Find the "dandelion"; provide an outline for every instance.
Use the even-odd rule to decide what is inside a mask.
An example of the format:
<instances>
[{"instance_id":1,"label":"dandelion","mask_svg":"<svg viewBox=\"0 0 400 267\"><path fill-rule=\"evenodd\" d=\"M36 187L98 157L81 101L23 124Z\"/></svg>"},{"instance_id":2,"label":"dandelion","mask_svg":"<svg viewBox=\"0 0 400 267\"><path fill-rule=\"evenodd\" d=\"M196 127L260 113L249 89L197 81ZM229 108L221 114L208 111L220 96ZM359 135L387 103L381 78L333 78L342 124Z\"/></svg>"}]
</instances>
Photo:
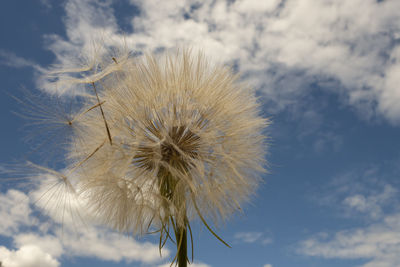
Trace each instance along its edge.
<instances>
[{"instance_id":1,"label":"dandelion","mask_svg":"<svg viewBox=\"0 0 400 267\"><path fill-rule=\"evenodd\" d=\"M137 234L145 234L152 231L160 234L160 253L167 240L173 241L178 249L174 259L180 267L188 265L187 241L189 233L193 257L193 242L190 224L194 219L199 219L215 237L227 245L209 226L210 219L216 225L226 220L233 212L240 210L242 203L247 202L259 183L259 176L264 170L265 142L264 129L268 124L268 120L259 116L259 106L252 90L238 82L238 77L227 67L211 66L201 53L194 55L188 49L174 53L168 53L164 57L152 55L111 57L92 65L92 73L84 72L81 77L64 76L61 81L74 85L84 84L88 93L84 95L83 107L70 122L74 127L68 142L66 160L68 167L64 180L73 175L75 180L69 184L88 205L88 210L103 223L119 231ZM70 68L68 74L75 73Z\"/></svg>"}]
</instances>

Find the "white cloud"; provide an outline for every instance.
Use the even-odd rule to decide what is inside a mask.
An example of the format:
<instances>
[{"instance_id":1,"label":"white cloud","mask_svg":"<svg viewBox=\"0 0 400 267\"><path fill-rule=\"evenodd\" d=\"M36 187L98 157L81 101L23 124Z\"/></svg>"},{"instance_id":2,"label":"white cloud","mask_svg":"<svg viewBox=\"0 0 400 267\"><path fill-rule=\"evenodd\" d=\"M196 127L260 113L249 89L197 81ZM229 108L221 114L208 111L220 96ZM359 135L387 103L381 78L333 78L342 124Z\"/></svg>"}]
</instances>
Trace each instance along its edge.
<instances>
[{"instance_id":1,"label":"white cloud","mask_svg":"<svg viewBox=\"0 0 400 267\"><path fill-rule=\"evenodd\" d=\"M266 264L262 267L272 267L272 265L270 264Z\"/></svg>"},{"instance_id":2,"label":"white cloud","mask_svg":"<svg viewBox=\"0 0 400 267\"><path fill-rule=\"evenodd\" d=\"M338 216L342 216L350 218L356 216L367 222L380 221L385 215L396 212L396 208L400 202L400 200L397 196L400 189L394 184L390 184L387 182L398 175L398 162L394 161L384 164L374 164L362 169L357 169L337 175L332 180L321 187L315 188L316 192L309 200L322 206L335 209Z\"/></svg>"},{"instance_id":3,"label":"white cloud","mask_svg":"<svg viewBox=\"0 0 400 267\"><path fill-rule=\"evenodd\" d=\"M17 68L30 67L38 71L42 71L43 69L37 64L32 61L18 56L13 53L14 52L7 51L0 49L0 65L4 65L10 67Z\"/></svg>"},{"instance_id":4,"label":"white cloud","mask_svg":"<svg viewBox=\"0 0 400 267\"><path fill-rule=\"evenodd\" d=\"M264 238L261 242L263 245L267 245L273 243L273 239L271 238Z\"/></svg>"},{"instance_id":5,"label":"white cloud","mask_svg":"<svg viewBox=\"0 0 400 267\"><path fill-rule=\"evenodd\" d=\"M339 195L348 194L340 203L347 209L349 214L354 218L358 218L358 215L363 214L372 220L364 220L360 226L342 230L332 234L326 233L319 233L307 239L300 244L298 252L305 255L330 259L361 259L367 261L362 267L382 267L397 266L400 261L400 214L396 208L398 204L397 195L398 190L392 186L387 184L383 185L375 184L375 188L366 190L365 185L361 185L354 181L350 182L352 189L345 187L339 187ZM375 171L368 170L364 175L364 179L371 178L367 176L374 176ZM337 200L337 195L333 198Z\"/></svg>"},{"instance_id":6,"label":"white cloud","mask_svg":"<svg viewBox=\"0 0 400 267\"><path fill-rule=\"evenodd\" d=\"M240 13L246 14L253 13L258 13L271 12L275 10L277 8L281 1L279 0L262 1L262 2L255 0L246 0L248 1L238 0L240 1L235 1L233 5L235 10L236 10Z\"/></svg>"},{"instance_id":7,"label":"white cloud","mask_svg":"<svg viewBox=\"0 0 400 267\"><path fill-rule=\"evenodd\" d=\"M242 242L249 243L253 243L259 240L263 235L263 233L259 232L239 232L234 235L234 238Z\"/></svg>"},{"instance_id":8,"label":"white cloud","mask_svg":"<svg viewBox=\"0 0 400 267\"><path fill-rule=\"evenodd\" d=\"M0 194L0 216L1 220L0 227L0 234L2 235L11 236L16 233L19 229L21 225L28 226L34 225L35 223L34 219L31 216L31 210L29 206L29 198L23 193L17 190L9 190L4 194Z\"/></svg>"},{"instance_id":9,"label":"white cloud","mask_svg":"<svg viewBox=\"0 0 400 267\"><path fill-rule=\"evenodd\" d=\"M347 197L343 200L343 204L348 207L356 211L367 214L373 218L378 218L382 215L382 211L381 207L396 196L398 191L393 187L389 185L385 185L383 191L383 192L376 193L376 192L368 196L365 196L361 194L355 194Z\"/></svg>"},{"instance_id":10,"label":"white cloud","mask_svg":"<svg viewBox=\"0 0 400 267\"><path fill-rule=\"evenodd\" d=\"M257 242L262 244L265 245L271 244L273 242L272 238L266 237L265 237L264 233L260 232L237 232L239 233L235 233L234 238L236 242L251 243L255 243Z\"/></svg>"},{"instance_id":11,"label":"white cloud","mask_svg":"<svg viewBox=\"0 0 400 267\"><path fill-rule=\"evenodd\" d=\"M16 190L9 190L4 194L0 194L0 216L2 220L0 227L0 235L11 236L16 250L11 250L4 247L0 248L0 260L6 266L26 267L37 266L49 267L59 265L57 259L64 255L71 256L94 257L99 259L118 262L123 261L130 262L134 261L153 264L161 261L157 244L146 242L138 242L130 237L91 225L84 225L82 221L75 221L68 213L69 208L61 207L67 203L60 203L57 199L47 198L48 205L57 207L65 212L65 220L59 221L59 213L51 212L46 214L56 221L52 223L47 222L44 217L36 217L33 208L34 197L30 198L23 192ZM48 185L41 184L29 195L34 196L40 196ZM170 253L168 249L164 247L162 257L168 257ZM35 256L29 257L29 253L35 253Z\"/></svg>"},{"instance_id":12,"label":"white cloud","mask_svg":"<svg viewBox=\"0 0 400 267\"><path fill-rule=\"evenodd\" d=\"M104 229L102 231L96 228L89 226L79 230L75 234L72 232L63 235L63 242L67 254L75 256L95 257L100 259L119 262L123 260L128 262L137 261L148 263L153 263L161 260L158 248L158 245L150 243L140 243L129 237L116 233L110 232ZM167 249L163 249L163 256L168 256L169 252ZM61 232L57 235L60 236Z\"/></svg>"},{"instance_id":13,"label":"white cloud","mask_svg":"<svg viewBox=\"0 0 400 267\"><path fill-rule=\"evenodd\" d=\"M46 9L50 9L52 8L52 4L50 0L40 0L40 2Z\"/></svg>"},{"instance_id":14,"label":"white cloud","mask_svg":"<svg viewBox=\"0 0 400 267\"><path fill-rule=\"evenodd\" d=\"M364 259L369 261L362 267L383 267L396 266L400 261L400 214L395 214L391 215L387 215L381 222L373 224L367 227L362 227L350 230L340 231L329 238L314 237L302 242L300 252L309 256L316 256L326 258L353 259Z\"/></svg>"},{"instance_id":15,"label":"white cloud","mask_svg":"<svg viewBox=\"0 0 400 267\"><path fill-rule=\"evenodd\" d=\"M291 0L285 1L278 0L259 2L251 0L223 1L202 1L194 0L166 1L150 0L146 1L130 0L140 10L140 14L130 18L134 33L120 34L116 17L110 1L87 1L69 0L66 5L66 16L65 23L68 39L64 40L58 36L48 36L48 47L57 56L57 63L70 65L71 59L77 55L90 58L90 50L93 50L92 40L103 38L106 44L114 43L124 35L128 47L137 51L150 50L180 46L191 46L205 50L206 54L215 60L227 63L235 62L244 73L247 80L262 90L272 109L279 110L299 102L299 97L309 92L311 83L319 84L339 94L345 102L358 108L366 116L382 115L395 124L400 122L398 79L398 72L400 68L400 49L397 44L400 37L400 17L398 13L400 2L396 1L344 0L332 1Z\"/></svg>"},{"instance_id":16,"label":"white cloud","mask_svg":"<svg viewBox=\"0 0 400 267\"><path fill-rule=\"evenodd\" d=\"M61 242L56 236L48 234L42 235L30 232L32 233L25 233L17 234L14 238L14 242L17 247L21 248L25 246L34 246L39 248L49 254L53 257L57 258L61 256L63 252L63 248Z\"/></svg>"},{"instance_id":17,"label":"white cloud","mask_svg":"<svg viewBox=\"0 0 400 267\"><path fill-rule=\"evenodd\" d=\"M45 267L56 267L61 266L59 262L49 254L45 252L38 247L33 245L23 246L17 250L10 250L0 245L0 261L2 262L2 266L9 267L38 267L36 266Z\"/></svg>"}]
</instances>

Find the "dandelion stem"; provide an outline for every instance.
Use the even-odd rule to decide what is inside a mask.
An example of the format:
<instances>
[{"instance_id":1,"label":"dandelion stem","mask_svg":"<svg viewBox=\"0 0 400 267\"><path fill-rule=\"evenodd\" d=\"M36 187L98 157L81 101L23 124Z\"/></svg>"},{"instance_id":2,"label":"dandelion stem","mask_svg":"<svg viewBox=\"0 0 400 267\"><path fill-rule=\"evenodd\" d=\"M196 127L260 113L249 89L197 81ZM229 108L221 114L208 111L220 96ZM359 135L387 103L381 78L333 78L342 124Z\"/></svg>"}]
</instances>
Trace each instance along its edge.
<instances>
[{"instance_id":1,"label":"dandelion stem","mask_svg":"<svg viewBox=\"0 0 400 267\"><path fill-rule=\"evenodd\" d=\"M168 171L163 168L158 171L159 185L161 195L170 201L174 202L176 210L176 214L174 216L170 216L171 223L173 227L175 234L177 251L172 263L176 260L178 264L178 267L187 267L188 258L187 255L187 228L189 223L186 216L186 210L185 199L181 199L179 196L175 196L175 194L179 194L178 189L178 179L175 177ZM163 155L165 160L172 164L176 167L181 165L175 162L171 159L170 151L164 148L165 155ZM176 217L178 213L183 213L183 222L177 221L180 220ZM160 239L160 250L162 246Z\"/></svg>"},{"instance_id":2,"label":"dandelion stem","mask_svg":"<svg viewBox=\"0 0 400 267\"><path fill-rule=\"evenodd\" d=\"M178 267L187 267L187 232L186 225L184 226L178 226L177 229L176 233L175 233L177 241L177 251L178 255L177 259L178 263Z\"/></svg>"}]
</instances>

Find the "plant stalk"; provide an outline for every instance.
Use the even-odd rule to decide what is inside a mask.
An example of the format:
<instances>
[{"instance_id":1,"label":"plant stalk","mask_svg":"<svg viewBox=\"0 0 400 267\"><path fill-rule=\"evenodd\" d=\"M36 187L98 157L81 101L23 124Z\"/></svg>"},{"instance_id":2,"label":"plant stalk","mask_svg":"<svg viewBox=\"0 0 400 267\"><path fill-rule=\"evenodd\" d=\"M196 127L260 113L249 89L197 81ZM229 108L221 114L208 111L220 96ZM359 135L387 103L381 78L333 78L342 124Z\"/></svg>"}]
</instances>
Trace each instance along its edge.
<instances>
[{"instance_id":1,"label":"plant stalk","mask_svg":"<svg viewBox=\"0 0 400 267\"><path fill-rule=\"evenodd\" d=\"M187 233L186 224L184 227L180 226L177 227L176 232L176 240L178 257L177 258L178 263L178 267L187 267Z\"/></svg>"}]
</instances>

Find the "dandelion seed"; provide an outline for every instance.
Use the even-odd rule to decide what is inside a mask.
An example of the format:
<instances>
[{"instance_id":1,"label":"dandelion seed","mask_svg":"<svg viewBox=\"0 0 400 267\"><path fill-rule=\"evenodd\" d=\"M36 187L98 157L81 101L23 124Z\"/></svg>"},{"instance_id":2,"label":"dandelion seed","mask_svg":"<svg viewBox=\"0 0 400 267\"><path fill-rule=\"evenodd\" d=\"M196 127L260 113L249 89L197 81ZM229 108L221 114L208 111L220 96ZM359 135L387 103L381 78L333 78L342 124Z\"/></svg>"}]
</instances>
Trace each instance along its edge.
<instances>
[{"instance_id":1,"label":"dandelion seed","mask_svg":"<svg viewBox=\"0 0 400 267\"><path fill-rule=\"evenodd\" d=\"M189 49L161 57L147 55L140 58L120 57L110 57L109 64L101 62L102 70L96 69L92 74L68 80L64 75L63 82L86 84L94 90L92 95L87 97L81 112L73 120L78 122L71 136L67 155L70 165L67 169L73 171L76 181L74 185L79 195L89 203L89 210L102 222L119 231L137 234L145 234L151 230L160 234L160 253L168 238L177 245L177 253L174 259L180 267L186 266L188 229L193 251L192 231L189 223L196 218L200 219L211 233L227 245L210 227L209 221L218 224L225 221L232 213L241 209L241 204L247 201L259 184L259 174L264 171L265 137L262 133L269 121L259 116L259 108L253 91L239 83L229 68L210 66L201 53L193 56ZM172 232L176 235L173 241Z\"/></svg>"}]
</instances>

